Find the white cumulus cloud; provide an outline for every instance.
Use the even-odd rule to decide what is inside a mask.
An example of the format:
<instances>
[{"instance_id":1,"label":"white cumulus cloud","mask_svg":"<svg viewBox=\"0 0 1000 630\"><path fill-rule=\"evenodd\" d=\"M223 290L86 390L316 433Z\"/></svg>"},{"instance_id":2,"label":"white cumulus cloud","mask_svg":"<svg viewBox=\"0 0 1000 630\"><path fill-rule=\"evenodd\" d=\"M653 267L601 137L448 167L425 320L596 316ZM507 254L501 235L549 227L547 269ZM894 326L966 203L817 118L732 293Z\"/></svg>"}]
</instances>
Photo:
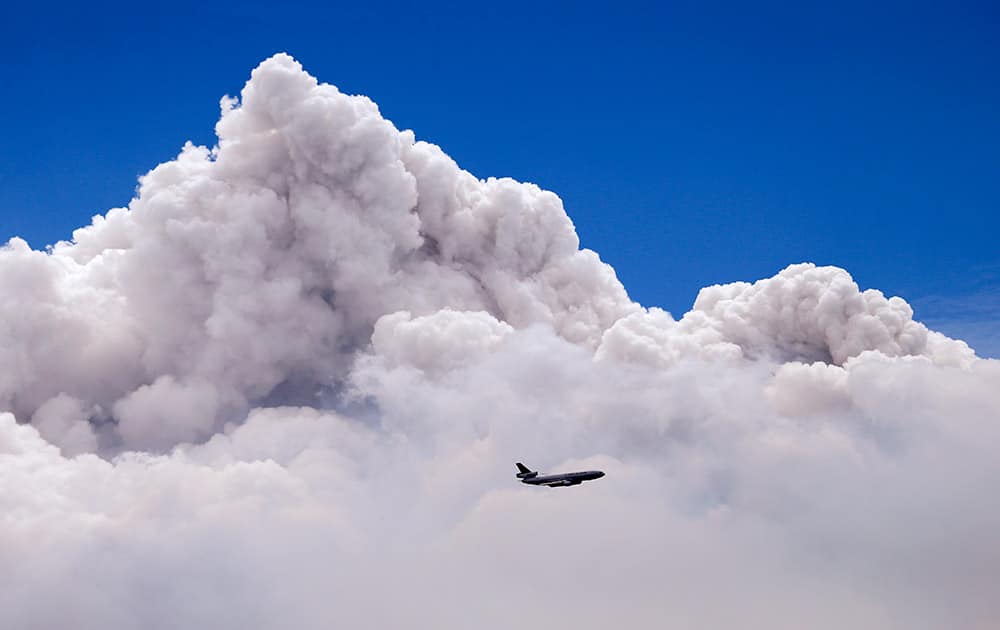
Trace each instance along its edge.
<instances>
[{"instance_id":1,"label":"white cumulus cloud","mask_svg":"<svg viewBox=\"0 0 1000 630\"><path fill-rule=\"evenodd\" d=\"M682 317L632 302L611 267L583 248L556 194L508 179L477 180L436 147L394 127L370 100L319 82L281 53L256 67L239 98L223 98L217 147L184 146L179 156L142 176L137 196L43 253L14 237L0 251L0 602L0 628L27 628L579 628L993 628L1000 617L1000 503L992 498L1000 470L1000 365L916 321L906 301L859 288L845 270L797 263L759 282L707 287ZM514 460L545 468L601 468L607 478L564 491L523 487L512 477Z\"/></svg>"}]
</instances>

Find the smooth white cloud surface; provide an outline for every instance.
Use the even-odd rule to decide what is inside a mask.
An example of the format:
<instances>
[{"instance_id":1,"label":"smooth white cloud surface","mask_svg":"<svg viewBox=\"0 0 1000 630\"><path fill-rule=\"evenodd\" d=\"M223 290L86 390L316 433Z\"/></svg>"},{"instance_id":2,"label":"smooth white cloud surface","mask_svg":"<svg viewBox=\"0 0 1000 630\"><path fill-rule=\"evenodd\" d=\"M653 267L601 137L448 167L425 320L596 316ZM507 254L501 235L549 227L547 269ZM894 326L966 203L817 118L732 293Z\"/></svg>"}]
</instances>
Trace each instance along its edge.
<instances>
[{"instance_id":1,"label":"smooth white cloud surface","mask_svg":"<svg viewBox=\"0 0 1000 630\"><path fill-rule=\"evenodd\" d=\"M705 288L683 318L632 303L610 267L580 243L557 195L510 179L477 180L435 147L396 129L369 100L317 82L287 55L276 55L256 68L239 99L224 99L215 149L191 146L142 178L138 196L44 253L15 238L0 250L0 568L0 628L511 628L724 628L993 628L1000 617L1000 505L992 485L1000 476L1000 362L978 359L967 346L915 323L906 301L859 289L845 270L794 264L770 279ZM609 474L599 482L562 490L520 487L512 475L517 460L544 468L599 467Z\"/></svg>"}]
</instances>

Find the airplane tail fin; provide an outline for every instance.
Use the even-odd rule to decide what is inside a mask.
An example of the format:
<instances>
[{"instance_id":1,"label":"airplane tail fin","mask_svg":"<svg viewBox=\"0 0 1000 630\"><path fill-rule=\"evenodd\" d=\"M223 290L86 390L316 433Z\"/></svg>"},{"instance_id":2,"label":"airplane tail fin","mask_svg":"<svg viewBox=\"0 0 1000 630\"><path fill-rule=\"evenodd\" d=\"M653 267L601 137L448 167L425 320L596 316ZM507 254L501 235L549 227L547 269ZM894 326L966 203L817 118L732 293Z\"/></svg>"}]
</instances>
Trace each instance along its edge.
<instances>
[{"instance_id":1,"label":"airplane tail fin","mask_svg":"<svg viewBox=\"0 0 1000 630\"><path fill-rule=\"evenodd\" d=\"M519 471L516 476L521 479L529 479L536 476L538 473L529 469L523 463L517 462L516 466Z\"/></svg>"}]
</instances>

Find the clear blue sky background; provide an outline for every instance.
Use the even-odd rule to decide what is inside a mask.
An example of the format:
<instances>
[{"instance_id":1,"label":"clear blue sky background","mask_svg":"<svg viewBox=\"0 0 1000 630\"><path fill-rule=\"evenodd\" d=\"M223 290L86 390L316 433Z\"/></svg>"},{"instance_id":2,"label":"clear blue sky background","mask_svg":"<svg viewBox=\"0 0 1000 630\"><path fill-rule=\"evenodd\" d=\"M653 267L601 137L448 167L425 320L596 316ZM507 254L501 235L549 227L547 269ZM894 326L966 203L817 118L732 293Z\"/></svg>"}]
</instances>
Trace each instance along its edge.
<instances>
[{"instance_id":1,"label":"clear blue sky background","mask_svg":"<svg viewBox=\"0 0 1000 630\"><path fill-rule=\"evenodd\" d=\"M0 19L3 74L0 90L0 241L19 234L37 248L66 237L93 214L128 203L138 175L175 155L185 140L211 145L220 96L238 93L253 66L276 51L288 51L321 80L372 97L395 124L439 145L476 176L508 176L537 183L560 194L585 244L613 264L634 299L682 314L705 284L769 277L789 263L804 261L845 266L862 286L905 297L915 306L917 318L970 341L982 354L1000 356L1000 10L995 2L797 2L431 3L304 3L251 1L199 7L187 2L157 4L59 3L6 6Z\"/></svg>"}]
</instances>

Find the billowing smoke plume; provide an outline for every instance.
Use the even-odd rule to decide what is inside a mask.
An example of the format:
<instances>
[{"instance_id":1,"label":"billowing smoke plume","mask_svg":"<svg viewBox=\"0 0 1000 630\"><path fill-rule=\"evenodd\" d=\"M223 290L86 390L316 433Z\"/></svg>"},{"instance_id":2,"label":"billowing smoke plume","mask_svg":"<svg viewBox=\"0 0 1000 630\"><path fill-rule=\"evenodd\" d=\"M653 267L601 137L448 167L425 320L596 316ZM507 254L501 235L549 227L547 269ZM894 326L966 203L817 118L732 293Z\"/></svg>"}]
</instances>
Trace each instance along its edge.
<instances>
[{"instance_id":1,"label":"billowing smoke plume","mask_svg":"<svg viewBox=\"0 0 1000 630\"><path fill-rule=\"evenodd\" d=\"M277 55L256 68L239 99L224 99L216 148L191 146L142 178L137 197L43 253L14 237L0 251L0 562L0 628L468 628L544 627L993 628L1000 615L1000 504L992 484L1000 475L1000 362L978 359L966 344L926 329L903 300L860 289L844 270L800 263L766 280L705 288L683 318L633 303L609 266L580 244L558 197L531 184L472 177L440 150L383 120L373 102L318 83L287 55ZM609 476L597 483L561 491L518 487L512 475L516 460L544 468L601 467Z\"/></svg>"}]
</instances>

